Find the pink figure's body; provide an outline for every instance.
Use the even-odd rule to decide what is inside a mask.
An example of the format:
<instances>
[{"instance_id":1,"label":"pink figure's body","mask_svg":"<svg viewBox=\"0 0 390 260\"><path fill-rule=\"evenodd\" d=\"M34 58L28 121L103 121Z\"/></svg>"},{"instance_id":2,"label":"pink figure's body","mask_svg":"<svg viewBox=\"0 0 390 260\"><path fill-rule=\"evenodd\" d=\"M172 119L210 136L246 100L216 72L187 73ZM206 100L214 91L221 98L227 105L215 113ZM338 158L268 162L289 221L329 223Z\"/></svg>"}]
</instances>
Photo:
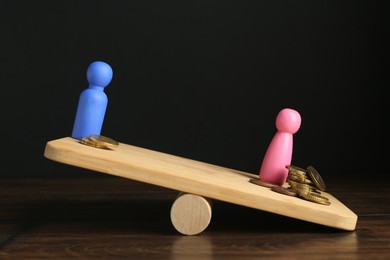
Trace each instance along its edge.
<instances>
[{"instance_id":1,"label":"pink figure's body","mask_svg":"<svg viewBox=\"0 0 390 260\"><path fill-rule=\"evenodd\" d=\"M286 181L288 174L288 170L285 165L291 165L293 146L293 135L299 130L301 123L301 117L299 113L293 109L285 108L278 113L276 120L276 127L278 130L271 142L267 150L262 163L259 175L259 177L262 181L282 186Z\"/></svg>"}]
</instances>

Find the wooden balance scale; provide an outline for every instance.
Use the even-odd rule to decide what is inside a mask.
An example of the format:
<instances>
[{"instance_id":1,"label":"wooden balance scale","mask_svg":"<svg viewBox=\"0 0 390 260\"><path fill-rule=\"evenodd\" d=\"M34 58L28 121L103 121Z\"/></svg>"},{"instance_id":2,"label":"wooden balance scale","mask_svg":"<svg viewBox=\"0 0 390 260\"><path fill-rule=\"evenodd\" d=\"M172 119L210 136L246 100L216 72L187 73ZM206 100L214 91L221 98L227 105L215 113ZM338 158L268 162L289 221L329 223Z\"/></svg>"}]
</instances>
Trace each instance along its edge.
<instances>
[{"instance_id":1,"label":"wooden balance scale","mask_svg":"<svg viewBox=\"0 0 390 260\"><path fill-rule=\"evenodd\" d=\"M258 177L257 175L185 158L122 143L112 149L99 149L81 144L79 140L69 137L65 137L47 142L44 153L45 157L54 161L112 175L160 186L178 191L178 195L171 208L171 221L177 231L185 235L197 235L206 229L210 222L212 214L212 200L218 200L269 212L339 229L351 231L355 229L358 218L356 214L329 193L320 192L331 201L331 205L322 205L298 198L277 193L267 188L250 183L249 179Z\"/></svg>"}]
</instances>

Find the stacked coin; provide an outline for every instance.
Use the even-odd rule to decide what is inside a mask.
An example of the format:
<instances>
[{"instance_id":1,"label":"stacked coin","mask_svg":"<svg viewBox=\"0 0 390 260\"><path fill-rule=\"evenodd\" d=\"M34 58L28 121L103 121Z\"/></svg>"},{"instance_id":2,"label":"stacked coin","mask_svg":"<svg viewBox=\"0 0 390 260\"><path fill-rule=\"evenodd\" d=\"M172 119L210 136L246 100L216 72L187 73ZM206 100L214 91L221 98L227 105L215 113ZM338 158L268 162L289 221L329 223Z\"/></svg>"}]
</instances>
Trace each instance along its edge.
<instances>
[{"instance_id":1,"label":"stacked coin","mask_svg":"<svg viewBox=\"0 0 390 260\"><path fill-rule=\"evenodd\" d=\"M330 205L330 202L328 198L322 195L321 196L321 191L325 191L326 187L324 182L322 178L313 166L309 166L305 169L292 165L287 165L288 173L287 183L289 184L289 189L297 194L297 196L306 200L317 203L325 205Z\"/></svg>"},{"instance_id":2,"label":"stacked coin","mask_svg":"<svg viewBox=\"0 0 390 260\"><path fill-rule=\"evenodd\" d=\"M322 178L313 166L309 166L305 169L292 165L287 165L286 167L288 170L288 175L287 182L289 185L288 187L280 186L263 181L258 178L252 178L248 181L254 184L268 188L275 192L290 196L297 197L313 202L320 204L327 205L331 204L328 198L322 195L320 191L325 191L326 187L324 182Z\"/></svg>"},{"instance_id":3,"label":"stacked coin","mask_svg":"<svg viewBox=\"0 0 390 260\"><path fill-rule=\"evenodd\" d=\"M81 138L80 143L85 145L97 148L104 149L109 149L111 148L119 145L119 142L116 141L108 137L100 135L94 134L91 135L87 137L82 137L82 140Z\"/></svg>"}]
</instances>

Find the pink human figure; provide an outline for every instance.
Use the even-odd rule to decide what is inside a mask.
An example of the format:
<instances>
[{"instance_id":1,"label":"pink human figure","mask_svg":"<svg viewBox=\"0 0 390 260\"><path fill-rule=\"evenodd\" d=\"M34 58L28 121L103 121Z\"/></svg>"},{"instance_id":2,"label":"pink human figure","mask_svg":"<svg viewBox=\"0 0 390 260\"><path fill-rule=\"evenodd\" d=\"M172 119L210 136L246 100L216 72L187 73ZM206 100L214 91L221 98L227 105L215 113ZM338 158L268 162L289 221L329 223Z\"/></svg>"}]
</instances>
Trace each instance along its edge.
<instances>
[{"instance_id":1,"label":"pink human figure","mask_svg":"<svg viewBox=\"0 0 390 260\"><path fill-rule=\"evenodd\" d=\"M293 148L293 135L299 130L301 123L301 116L297 111L286 107L279 112L276 118L276 127L278 130L271 141L263 159L259 175L259 179L264 182L275 184L281 186L285 183L288 176L288 170L285 166L291 164Z\"/></svg>"}]
</instances>

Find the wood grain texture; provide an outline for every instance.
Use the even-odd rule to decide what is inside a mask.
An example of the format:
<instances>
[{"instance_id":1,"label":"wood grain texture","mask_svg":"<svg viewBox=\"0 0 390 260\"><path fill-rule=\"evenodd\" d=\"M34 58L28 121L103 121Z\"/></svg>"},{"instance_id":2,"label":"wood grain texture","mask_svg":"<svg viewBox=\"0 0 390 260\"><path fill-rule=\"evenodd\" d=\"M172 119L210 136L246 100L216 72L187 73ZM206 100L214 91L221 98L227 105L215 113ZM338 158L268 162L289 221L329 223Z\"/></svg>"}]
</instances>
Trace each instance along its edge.
<instances>
[{"instance_id":1,"label":"wood grain texture","mask_svg":"<svg viewBox=\"0 0 390 260\"><path fill-rule=\"evenodd\" d=\"M331 202L330 206L321 205L301 199L276 193L267 188L251 184L248 180L256 175L223 167L163 153L122 143L113 150L98 149L80 144L78 140L68 137L50 141L45 146L44 157L59 162L96 171L126 178L180 191L199 195L209 198L265 211L343 230L354 230L357 222L357 215L342 203L329 193L323 193Z\"/></svg>"},{"instance_id":2,"label":"wood grain texture","mask_svg":"<svg viewBox=\"0 0 390 260\"><path fill-rule=\"evenodd\" d=\"M211 220L212 214L211 201L201 196L194 194L190 194L181 192L175 200L171 208L170 215L172 223L176 230L182 234L187 235L195 235L199 234L205 230L208 226Z\"/></svg>"}]
</instances>

